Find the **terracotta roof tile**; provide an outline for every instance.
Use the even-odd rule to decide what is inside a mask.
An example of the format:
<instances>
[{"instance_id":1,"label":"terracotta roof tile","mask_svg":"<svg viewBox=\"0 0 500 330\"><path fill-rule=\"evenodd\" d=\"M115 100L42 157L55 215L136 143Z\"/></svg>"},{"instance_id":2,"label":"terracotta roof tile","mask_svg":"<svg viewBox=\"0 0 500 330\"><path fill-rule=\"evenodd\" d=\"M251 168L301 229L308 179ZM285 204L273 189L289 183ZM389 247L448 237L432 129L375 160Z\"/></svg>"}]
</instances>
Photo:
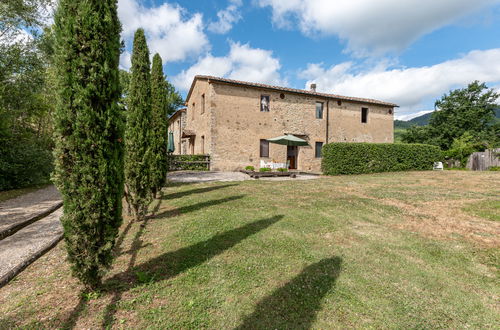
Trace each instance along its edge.
<instances>
[{"instance_id":1,"label":"terracotta roof tile","mask_svg":"<svg viewBox=\"0 0 500 330\"><path fill-rule=\"evenodd\" d=\"M270 89L287 92L294 93L310 95L349 101L382 105L392 107L399 107L396 104L367 98L352 97L326 93L322 93L305 90L291 88L257 83L248 82L224 78L212 76L204 75L198 75L194 77L193 83L187 96L186 100L188 100L192 91L194 84L197 79L206 79L211 81L215 81L229 84L260 88L266 89Z\"/></svg>"}]
</instances>

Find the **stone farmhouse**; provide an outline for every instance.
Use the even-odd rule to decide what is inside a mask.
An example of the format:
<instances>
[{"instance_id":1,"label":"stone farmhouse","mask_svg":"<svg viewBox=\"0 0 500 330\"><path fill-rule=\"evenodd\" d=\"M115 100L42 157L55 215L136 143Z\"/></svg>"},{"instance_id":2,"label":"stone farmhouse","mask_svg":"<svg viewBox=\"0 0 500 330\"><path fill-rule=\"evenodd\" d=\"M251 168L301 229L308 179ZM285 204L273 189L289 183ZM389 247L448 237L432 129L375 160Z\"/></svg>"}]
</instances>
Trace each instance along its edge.
<instances>
[{"instance_id":1,"label":"stone farmhouse","mask_svg":"<svg viewBox=\"0 0 500 330\"><path fill-rule=\"evenodd\" d=\"M169 130L174 136L175 154L210 154L210 170L233 171L243 169L250 164L256 169L271 162L288 163L291 170L321 172L321 149L324 144L334 142L362 142L393 143L393 115L396 104L370 99L344 96L316 92L316 85L312 83L310 91L234 80L216 77L199 75L195 77L186 99L187 108L179 110L170 118ZM309 146L288 146L269 143L267 139L285 135L290 134L307 141Z\"/></svg>"}]
</instances>

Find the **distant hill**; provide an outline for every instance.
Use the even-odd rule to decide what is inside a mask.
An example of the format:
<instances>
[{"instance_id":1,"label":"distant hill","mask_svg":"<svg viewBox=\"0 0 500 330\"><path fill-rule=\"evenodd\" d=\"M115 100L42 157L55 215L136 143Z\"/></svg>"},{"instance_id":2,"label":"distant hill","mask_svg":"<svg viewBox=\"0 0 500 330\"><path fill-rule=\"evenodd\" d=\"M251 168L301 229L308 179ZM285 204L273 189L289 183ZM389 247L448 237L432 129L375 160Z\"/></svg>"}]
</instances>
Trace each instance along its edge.
<instances>
[{"instance_id":1,"label":"distant hill","mask_svg":"<svg viewBox=\"0 0 500 330\"><path fill-rule=\"evenodd\" d=\"M428 113L423 115L419 116L407 121L399 120L395 120L394 123L394 128L397 129L406 129L412 126L424 126L428 124L432 113Z\"/></svg>"},{"instance_id":2,"label":"distant hill","mask_svg":"<svg viewBox=\"0 0 500 330\"><path fill-rule=\"evenodd\" d=\"M432 113L433 112L422 115L407 121L397 120L394 121L394 128L397 129L406 129L412 126L424 126L428 124L430 120ZM500 121L500 108L495 109L495 115L498 121L499 119Z\"/></svg>"}]
</instances>

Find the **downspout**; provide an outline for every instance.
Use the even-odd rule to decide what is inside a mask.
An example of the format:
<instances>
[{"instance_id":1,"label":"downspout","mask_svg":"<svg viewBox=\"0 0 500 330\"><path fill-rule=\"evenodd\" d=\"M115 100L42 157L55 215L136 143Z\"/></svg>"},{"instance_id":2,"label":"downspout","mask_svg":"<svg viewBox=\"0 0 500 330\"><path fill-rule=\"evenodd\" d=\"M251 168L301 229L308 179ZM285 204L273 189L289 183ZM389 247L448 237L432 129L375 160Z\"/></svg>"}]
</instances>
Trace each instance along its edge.
<instances>
[{"instance_id":1,"label":"downspout","mask_svg":"<svg viewBox=\"0 0 500 330\"><path fill-rule=\"evenodd\" d=\"M326 116L326 139L325 144L328 144L329 140L329 100L327 100L326 106L327 104L326 111L327 109Z\"/></svg>"}]
</instances>

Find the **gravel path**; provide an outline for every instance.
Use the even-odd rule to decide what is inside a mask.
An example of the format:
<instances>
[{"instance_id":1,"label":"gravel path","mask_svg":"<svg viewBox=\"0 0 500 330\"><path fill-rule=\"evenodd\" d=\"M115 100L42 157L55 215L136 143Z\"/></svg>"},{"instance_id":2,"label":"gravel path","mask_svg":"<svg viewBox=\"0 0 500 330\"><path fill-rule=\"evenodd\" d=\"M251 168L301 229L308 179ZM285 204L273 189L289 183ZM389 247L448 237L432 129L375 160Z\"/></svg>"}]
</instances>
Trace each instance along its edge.
<instances>
[{"instance_id":1,"label":"gravel path","mask_svg":"<svg viewBox=\"0 0 500 330\"><path fill-rule=\"evenodd\" d=\"M44 218L33 223L18 231L14 234L5 238L0 241L0 287L7 283L11 279L30 264L54 246L61 240L63 232L62 226L59 220L63 212L62 208L60 208Z\"/></svg>"},{"instance_id":2,"label":"gravel path","mask_svg":"<svg viewBox=\"0 0 500 330\"><path fill-rule=\"evenodd\" d=\"M201 182L222 181L220 182L236 181L255 180L248 175L244 173L238 172L233 172L191 171L180 171L176 172L168 172L167 179L173 182ZM261 180L279 181L298 180L305 180L316 179L321 176L309 174L298 174L296 178L284 177L265 177L258 179Z\"/></svg>"},{"instance_id":3,"label":"gravel path","mask_svg":"<svg viewBox=\"0 0 500 330\"><path fill-rule=\"evenodd\" d=\"M54 186L51 186L0 203L0 239L12 234L21 228L41 218L59 208L62 204L61 196Z\"/></svg>"}]
</instances>

